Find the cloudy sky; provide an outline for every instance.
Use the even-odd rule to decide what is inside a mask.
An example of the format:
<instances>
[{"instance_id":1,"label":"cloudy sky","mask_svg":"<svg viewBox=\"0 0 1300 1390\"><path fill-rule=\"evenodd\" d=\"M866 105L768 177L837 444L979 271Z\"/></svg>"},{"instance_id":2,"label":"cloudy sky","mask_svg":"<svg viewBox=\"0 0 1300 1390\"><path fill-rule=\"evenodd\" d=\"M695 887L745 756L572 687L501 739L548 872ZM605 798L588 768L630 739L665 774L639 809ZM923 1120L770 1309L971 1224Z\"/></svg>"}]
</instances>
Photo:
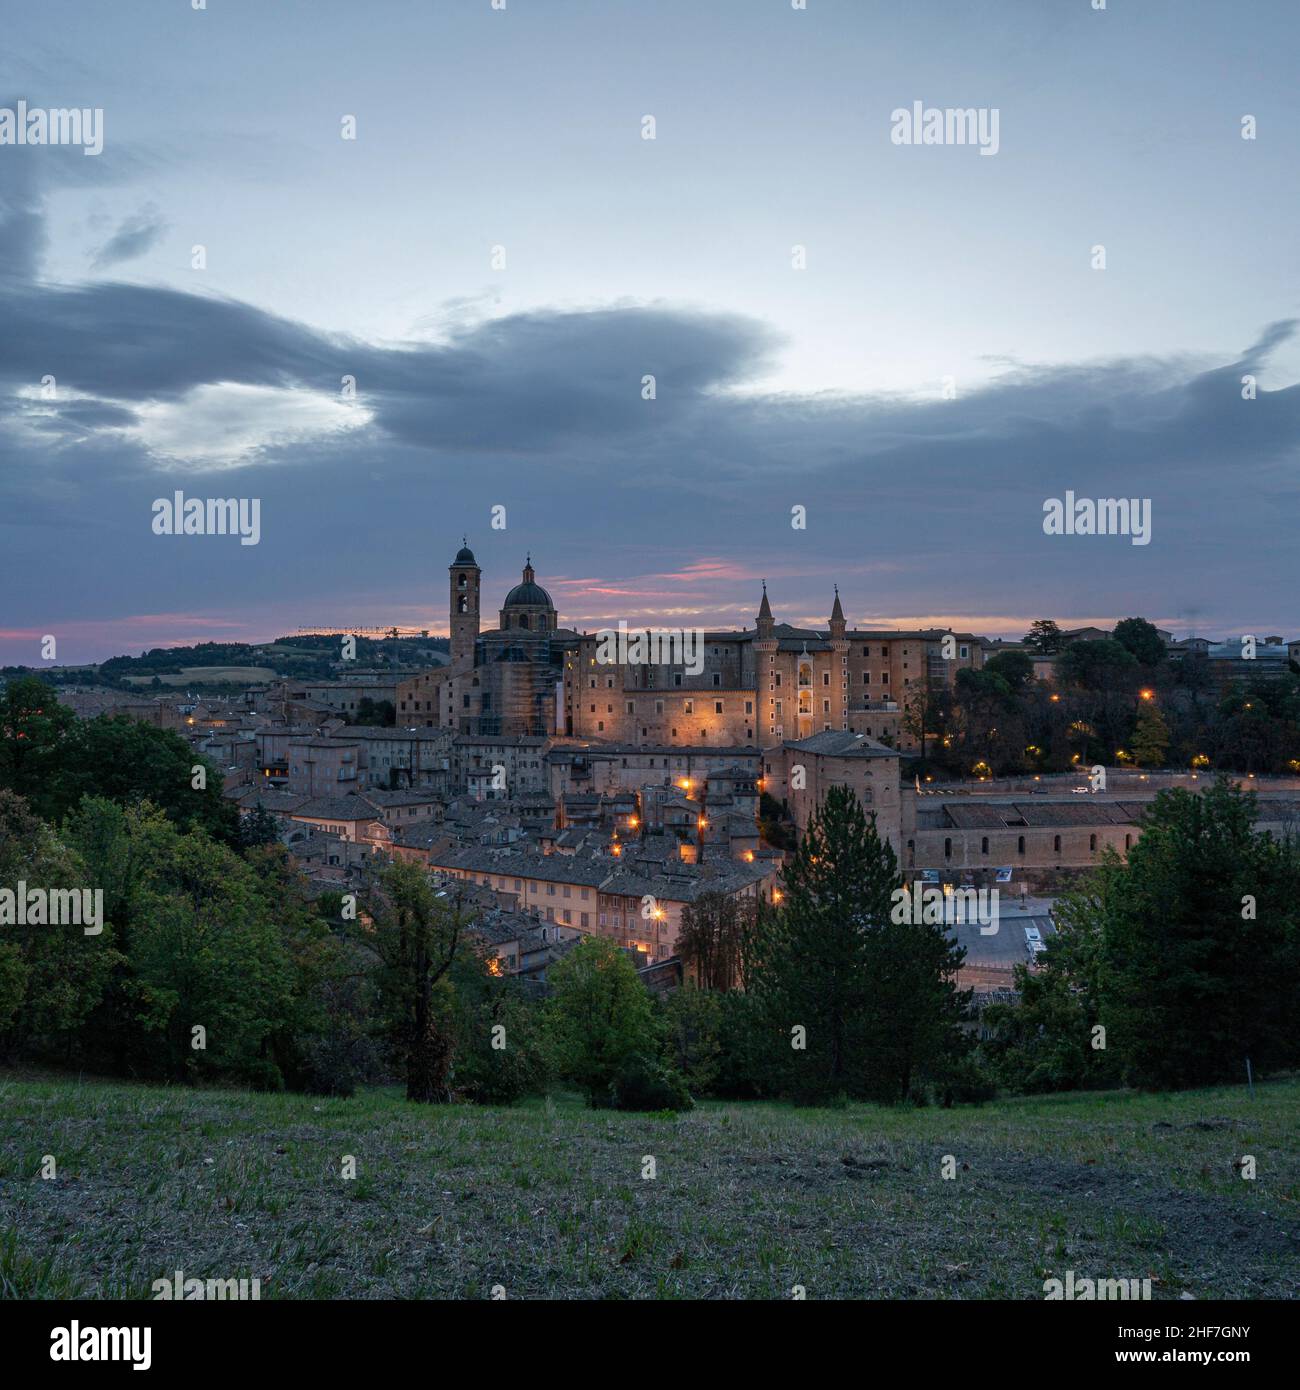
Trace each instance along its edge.
<instances>
[{"instance_id":1,"label":"cloudy sky","mask_svg":"<svg viewBox=\"0 0 1300 1390\"><path fill-rule=\"evenodd\" d=\"M466 533L484 570L484 606L493 613L529 551L566 624L593 629L614 621L747 626L764 577L780 619L824 622L838 581L851 626L942 624L1017 636L1038 615L1074 624L1140 613L1179 631L1300 635L1300 183L1299 11L1293 0L1110 0L1102 12L1089 0L806 0L507 0L379 0L367 6L324 0L145 0L130 6L47 0L10 10L0 60L0 108L102 107L104 151L0 144L0 662L37 662L47 632L67 662L204 639L266 639L308 624L446 626L446 566ZM261 541L153 535L152 501L183 494L261 500ZM1043 504L1064 494L1151 499L1152 541L1043 534ZM998 149L894 143L891 113L914 104L997 111Z\"/></svg>"}]
</instances>

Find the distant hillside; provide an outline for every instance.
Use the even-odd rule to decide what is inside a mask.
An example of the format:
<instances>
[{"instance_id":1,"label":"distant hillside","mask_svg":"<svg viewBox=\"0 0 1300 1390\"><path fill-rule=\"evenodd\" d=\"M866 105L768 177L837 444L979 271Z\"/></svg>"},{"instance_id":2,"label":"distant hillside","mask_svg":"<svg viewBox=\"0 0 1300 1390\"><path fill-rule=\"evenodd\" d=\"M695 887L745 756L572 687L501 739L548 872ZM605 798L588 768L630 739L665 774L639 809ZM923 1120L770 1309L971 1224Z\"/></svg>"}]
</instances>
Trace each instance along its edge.
<instances>
[{"instance_id":1,"label":"distant hillside","mask_svg":"<svg viewBox=\"0 0 1300 1390\"><path fill-rule=\"evenodd\" d=\"M391 668L395 650L400 673L445 662L449 653L449 639L417 636L392 639L357 637L355 660L342 664L340 635L284 636L266 644L205 642L191 646L156 648L136 656L117 656L97 665L71 667L15 666L0 668L0 678L6 681L25 675L35 675L55 685L95 686L130 691L164 688L237 688L274 679L325 680L339 677L346 668Z\"/></svg>"}]
</instances>

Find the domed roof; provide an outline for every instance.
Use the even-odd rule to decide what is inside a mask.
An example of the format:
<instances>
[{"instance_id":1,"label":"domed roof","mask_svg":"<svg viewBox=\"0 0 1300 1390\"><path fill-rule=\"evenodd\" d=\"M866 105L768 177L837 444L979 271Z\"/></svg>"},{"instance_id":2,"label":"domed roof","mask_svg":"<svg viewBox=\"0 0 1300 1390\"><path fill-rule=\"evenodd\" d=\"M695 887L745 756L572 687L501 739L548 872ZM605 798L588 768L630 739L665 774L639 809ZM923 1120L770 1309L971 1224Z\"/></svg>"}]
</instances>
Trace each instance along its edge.
<instances>
[{"instance_id":1,"label":"domed roof","mask_svg":"<svg viewBox=\"0 0 1300 1390\"><path fill-rule=\"evenodd\" d=\"M521 583L512 588L506 596L503 607L528 606L542 607L548 609L554 606L548 592L538 584L530 581Z\"/></svg>"},{"instance_id":2,"label":"domed roof","mask_svg":"<svg viewBox=\"0 0 1300 1390\"><path fill-rule=\"evenodd\" d=\"M466 541L458 552L453 562L453 566L470 565L476 566L476 561L474 556L467 544L467 538L462 538Z\"/></svg>"},{"instance_id":3,"label":"domed roof","mask_svg":"<svg viewBox=\"0 0 1300 1390\"><path fill-rule=\"evenodd\" d=\"M508 608L520 606L539 607L552 610L554 606L548 592L535 582L535 575L529 555L524 568L521 583L512 588L506 596L503 607Z\"/></svg>"}]
</instances>

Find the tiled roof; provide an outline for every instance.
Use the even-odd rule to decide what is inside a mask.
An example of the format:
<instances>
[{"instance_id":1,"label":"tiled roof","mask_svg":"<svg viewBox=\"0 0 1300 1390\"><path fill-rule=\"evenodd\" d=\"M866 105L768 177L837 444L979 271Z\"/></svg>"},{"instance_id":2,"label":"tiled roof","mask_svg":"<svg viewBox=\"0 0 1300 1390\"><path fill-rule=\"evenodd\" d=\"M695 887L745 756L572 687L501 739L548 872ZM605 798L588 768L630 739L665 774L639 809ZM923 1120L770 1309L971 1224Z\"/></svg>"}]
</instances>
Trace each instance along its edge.
<instances>
[{"instance_id":1,"label":"tiled roof","mask_svg":"<svg viewBox=\"0 0 1300 1390\"><path fill-rule=\"evenodd\" d=\"M868 736L847 731L828 730L801 740L786 740L783 746L788 749L825 756L848 757L880 757L895 758L899 756L898 750L892 749Z\"/></svg>"},{"instance_id":2,"label":"tiled roof","mask_svg":"<svg viewBox=\"0 0 1300 1390\"><path fill-rule=\"evenodd\" d=\"M343 820L376 820L380 818L379 809L355 793L336 797L318 797L297 808L293 815L318 819Z\"/></svg>"}]
</instances>

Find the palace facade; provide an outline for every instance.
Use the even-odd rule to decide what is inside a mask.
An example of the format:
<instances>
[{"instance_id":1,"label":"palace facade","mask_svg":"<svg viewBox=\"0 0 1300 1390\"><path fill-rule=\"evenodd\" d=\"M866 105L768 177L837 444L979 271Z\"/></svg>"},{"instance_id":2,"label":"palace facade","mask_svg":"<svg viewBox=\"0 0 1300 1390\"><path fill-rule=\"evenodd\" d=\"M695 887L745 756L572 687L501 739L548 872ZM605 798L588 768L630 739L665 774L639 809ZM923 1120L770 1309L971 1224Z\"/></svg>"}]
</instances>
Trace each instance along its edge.
<instances>
[{"instance_id":1,"label":"palace facade","mask_svg":"<svg viewBox=\"0 0 1300 1390\"><path fill-rule=\"evenodd\" d=\"M802 628L775 621L765 585L753 629L703 632L699 659L658 664L605 664L601 636L561 627L553 602L526 561L521 582L507 593L496 629L480 630L480 569L466 544L449 565L451 662L398 685L397 723L440 726L479 736L557 735L644 747L703 746L764 748L826 732L858 733L901 749L915 746L903 723L908 703L930 683L952 684L959 669L982 665L982 647L976 635L939 629L909 631L848 629L838 590L825 628Z\"/></svg>"},{"instance_id":2,"label":"palace facade","mask_svg":"<svg viewBox=\"0 0 1300 1390\"><path fill-rule=\"evenodd\" d=\"M837 588L826 629L802 628L775 622L765 583L754 629L703 634L703 670L694 675L683 665L602 666L598 634L584 634L565 657L562 723L567 734L639 745L713 745L766 747L828 731L847 731L907 748L914 743L902 725L909 700L929 681L951 684L960 668L982 666L982 648L976 635L938 630L909 631L848 629Z\"/></svg>"}]
</instances>

